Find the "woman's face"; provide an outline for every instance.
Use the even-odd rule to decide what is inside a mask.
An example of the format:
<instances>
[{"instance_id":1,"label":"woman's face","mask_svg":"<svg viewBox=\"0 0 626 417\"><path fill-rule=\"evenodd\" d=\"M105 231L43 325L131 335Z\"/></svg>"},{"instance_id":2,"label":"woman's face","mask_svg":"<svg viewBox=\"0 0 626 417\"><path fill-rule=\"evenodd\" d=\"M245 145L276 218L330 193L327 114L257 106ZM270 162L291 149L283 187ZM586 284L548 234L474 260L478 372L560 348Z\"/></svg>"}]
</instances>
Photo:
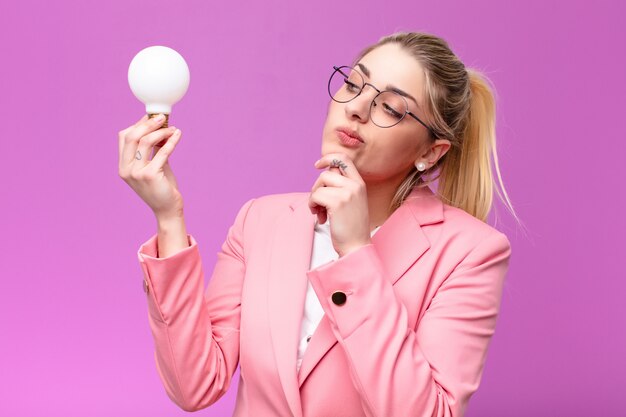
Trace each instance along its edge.
<instances>
[{"instance_id":1,"label":"woman's face","mask_svg":"<svg viewBox=\"0 0 626 417\"><path fill-rule=\"evenodd\" d=\"M344 153L351 158L363 179L369 183L392 181L399 184L414 166L416 160L423 160L430 168L433 155L427 155L432 143L428 137L428 130L415 119L407 115L397 124L389 128L382 128L374 124L369 118L370 104L378 92L370 86L365 86L360 95L347 103L340 103L330 100L328 112L323 131L322 144L322 155L333 153ZM354 67L362 75L365 82L373 84L378 90L399 89L412 98L406 98L408 109L428 125L429 120L423 110L423 102L422 89L424 82L423 70L419 62L396 44L387 44L376 48L363 57ZM363 141L349 140L338 130L346 130L357 134Z\"/></svg>"}]
</instances>

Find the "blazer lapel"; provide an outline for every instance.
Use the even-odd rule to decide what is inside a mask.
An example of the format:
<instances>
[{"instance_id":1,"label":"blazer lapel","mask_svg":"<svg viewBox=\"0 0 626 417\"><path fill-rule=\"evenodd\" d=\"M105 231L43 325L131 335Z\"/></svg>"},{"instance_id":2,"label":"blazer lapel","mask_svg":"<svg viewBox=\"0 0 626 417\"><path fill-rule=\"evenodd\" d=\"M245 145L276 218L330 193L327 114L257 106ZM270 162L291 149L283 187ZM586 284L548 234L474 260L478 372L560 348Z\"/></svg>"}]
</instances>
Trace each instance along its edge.
<instances>
[{"instance_id":1,"label":"blazer lapel","mask_svg":"<svg viewBox=\"0 0 626 417\"><path fill-rule=\"evenodd\" d=\"M372 239L390 281L394 285L411 266L430 247L430 242L424 233L421 226L436 223L443 221L443 204L427 186L412 191L403 204L388 218Z\"/></svg>"},{"instance_id":2,"label":"blazer lapel","mask_svg":"<svg viewBox=\"0 0 626 417\"><path fill-rule=\"evenodd\" d=\"M276 225L269 270L268 298L270 329L278 372L291 411L294 416L301 416L302 412L298 385L296 364L300 330L307 285L306 271L309 269L313 242L315 217L308 208L306 197L301 197L297 202L297 211L294 204L290 205L289 212L278 221Z\"/></svg>"},{"instance_id":3,"label":"blazer lapel","mask_svg":"<svg viewBox=\"0 0 626 417\"><path fill-rule=\"evenodd\" d=\"M392 284L396 283L403 275L421 256L430 247L430 243L421 227L425 225L443 221L443 202L427 187L414 189L401 206L389 217L371 239L379 255L388 278ZM298 384L300 388L310 373L324 356L337 342L331 328L328 318L324 315L313 335L305 353L298 377ZM314 224L307 226L313 228Z\"/></svg>"}]
</instances>

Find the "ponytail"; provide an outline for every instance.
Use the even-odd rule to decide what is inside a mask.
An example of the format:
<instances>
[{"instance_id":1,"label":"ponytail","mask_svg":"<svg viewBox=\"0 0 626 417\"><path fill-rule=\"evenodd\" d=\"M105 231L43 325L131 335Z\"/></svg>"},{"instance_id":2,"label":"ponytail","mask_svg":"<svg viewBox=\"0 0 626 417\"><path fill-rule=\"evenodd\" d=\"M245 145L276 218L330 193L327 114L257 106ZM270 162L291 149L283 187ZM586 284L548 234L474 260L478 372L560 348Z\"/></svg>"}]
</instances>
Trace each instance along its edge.
<instances>
[{"instance_id":1,"label":"ponytail","mask_svg":"<svg viewBox=\"0 0 626 417\"><path fill-rule=\"evenodd\" d=\"M491 150L495 147L495 104L493 96L486 84L477 73L468 70L470 85L470 108L467 114L466 127L461 140L461 146L450 148L441 164L438 189L440 197L449 204L460 208L481 220L485 221L492 203L493 186L490 159Z\"/></svg>"}]
</instances>

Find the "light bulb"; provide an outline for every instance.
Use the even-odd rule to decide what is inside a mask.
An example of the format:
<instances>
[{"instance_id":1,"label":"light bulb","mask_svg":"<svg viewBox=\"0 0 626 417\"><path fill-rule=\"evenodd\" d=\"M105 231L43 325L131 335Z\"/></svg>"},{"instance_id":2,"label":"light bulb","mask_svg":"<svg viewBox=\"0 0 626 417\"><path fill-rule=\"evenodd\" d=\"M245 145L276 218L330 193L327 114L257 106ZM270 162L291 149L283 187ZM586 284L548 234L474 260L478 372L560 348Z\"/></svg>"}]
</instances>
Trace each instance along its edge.
<instances>
[{"instance_id":1,"label":"light bulb","mask_svg":"<svg viewBox=\"0 0 626 417\"><path fill-rule=\"evenodd\" d=\"M128 82L133 93L145 106L147 114L152 117L162 113L167 118L161 127L167 127L169 116L172 110L172 106L184 96L188 88L190 79L189 69L183 57L173 49L163 46L151 46L142 50L132 59L128 71Z\"/></svg>"}]
</instances>

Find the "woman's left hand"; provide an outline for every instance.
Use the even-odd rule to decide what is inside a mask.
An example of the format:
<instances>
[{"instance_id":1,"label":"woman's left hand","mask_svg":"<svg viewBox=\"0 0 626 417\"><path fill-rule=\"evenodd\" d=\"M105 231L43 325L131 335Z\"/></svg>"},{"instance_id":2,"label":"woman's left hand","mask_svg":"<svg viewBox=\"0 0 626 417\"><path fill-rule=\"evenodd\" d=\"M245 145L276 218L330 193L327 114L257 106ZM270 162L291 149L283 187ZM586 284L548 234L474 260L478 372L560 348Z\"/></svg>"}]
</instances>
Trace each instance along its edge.
<instances>
[{"instance_id":1,"label":"woman's left hand","mask_svg":"<svg viewBox=\"0 0 626 417\"><path fill-rule=\"evenodd\" d=\"M332 153L324 156L314 164L317 169L331 168L321 173L312 188L309 199L309 207L312 213L317 215L319 224L325 223L326 219L330 218L330 228L333 245L340 257L344 256L360 247L371 243L368 204L365 184L351 159L344 154L338 153Z\"/></svg>"}]
</instances>

